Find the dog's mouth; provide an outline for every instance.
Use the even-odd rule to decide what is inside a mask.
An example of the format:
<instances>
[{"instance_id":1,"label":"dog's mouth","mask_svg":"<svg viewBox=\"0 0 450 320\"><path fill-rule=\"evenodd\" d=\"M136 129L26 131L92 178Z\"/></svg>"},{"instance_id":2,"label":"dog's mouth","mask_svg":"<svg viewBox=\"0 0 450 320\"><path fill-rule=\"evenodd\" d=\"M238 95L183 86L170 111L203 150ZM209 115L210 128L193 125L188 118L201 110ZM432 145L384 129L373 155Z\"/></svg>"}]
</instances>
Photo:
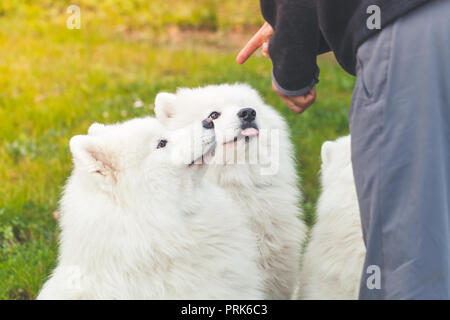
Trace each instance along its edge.
<instances>
[{"instance_id":1,"label":"dog's mouth","mask_svg":"<svg viewBox=\"0 0 450 320\"><path fill-rule=\"evenodd\" d=\"M203 145L203 149L205 152L200 156L193 160L188 166L188 167L197 166L202 166L205 164L205 160L208 158L214 157L215 153L215 140L212 140Z\"/></svg>"},{"instance_id":2,"label":"dog's mouth","mask_svg":"<svg viewBox=\"0 0 450 320\"><path fill-rule=\"evenodd\" d=\"M240 128L241 130L238 135L237 134L234 138L223 143L223 145L233 144L237 142L238 140L243 138L247 142L249 141L251 137L254 137L259 135L259 131L258 127L255 122L251 122L249 123L243 123Z\"/></svg>"}]
</instances>

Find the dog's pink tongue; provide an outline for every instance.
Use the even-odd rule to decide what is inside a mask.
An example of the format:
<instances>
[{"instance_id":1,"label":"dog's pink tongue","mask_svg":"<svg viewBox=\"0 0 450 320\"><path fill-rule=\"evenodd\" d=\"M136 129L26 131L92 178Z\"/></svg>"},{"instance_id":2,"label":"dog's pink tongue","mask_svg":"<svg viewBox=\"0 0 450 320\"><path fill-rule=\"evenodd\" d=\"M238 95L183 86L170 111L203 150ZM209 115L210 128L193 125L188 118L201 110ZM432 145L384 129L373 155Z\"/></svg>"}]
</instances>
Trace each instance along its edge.
<instances>
[{"instance_id":1,"label":"dog's pink tongue","mask_svg":"<svg viewBox=\"0 0 450 320\"><path fill-rule=\"evenodd\" d=\"M245 129L240 133L244 136L256 136L260 133L259 132L257 129L253 128L248 128L246 129Z\"/></svg>"}]
</instances>

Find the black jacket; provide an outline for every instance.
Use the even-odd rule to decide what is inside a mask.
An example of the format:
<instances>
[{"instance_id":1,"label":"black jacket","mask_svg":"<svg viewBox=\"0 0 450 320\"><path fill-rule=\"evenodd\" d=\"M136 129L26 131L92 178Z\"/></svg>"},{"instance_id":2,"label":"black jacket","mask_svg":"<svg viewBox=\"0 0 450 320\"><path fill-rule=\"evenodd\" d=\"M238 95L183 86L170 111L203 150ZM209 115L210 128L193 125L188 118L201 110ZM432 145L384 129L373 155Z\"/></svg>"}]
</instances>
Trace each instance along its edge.
<instances>
[{"instance_id":1,"label":"black jacket","mask_svg":"<svg viewBox=\"0 0 450 320\"><path fill-rule=\"evenodd\" d=\"M355 75L356 61L356 53L359 45L380 30L367 28L367 19L373 15L367 12L368 6L377 5L381 10L381 29L398 18L424 3L431 0L260 0L263 17L275 30L269 44L269 53L273 64L272 77L276 85L281 92L287 95L303 95L318 82L319 70L316 63L316 55L332 50L340 64L349 73Z\"/></svg>"}]
</instances>

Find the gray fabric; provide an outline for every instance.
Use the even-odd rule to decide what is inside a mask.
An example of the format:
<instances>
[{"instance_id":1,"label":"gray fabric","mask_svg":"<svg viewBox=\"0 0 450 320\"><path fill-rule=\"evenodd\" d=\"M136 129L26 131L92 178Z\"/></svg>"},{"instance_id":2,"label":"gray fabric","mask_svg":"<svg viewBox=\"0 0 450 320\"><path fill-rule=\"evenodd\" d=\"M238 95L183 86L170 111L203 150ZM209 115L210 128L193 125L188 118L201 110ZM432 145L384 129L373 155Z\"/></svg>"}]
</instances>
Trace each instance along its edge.
<instances>
[{"instance_id":1,"label":"gray fabric","mask_svg":"<svg viewBox=\"0 0 450 320\"><path fill-rule=\"evenodd\" d=\"M357 55L357 81L352 100L350 115L350 127L352 138L352 158L364 236L367 252L360 289L360 299L450 299L450 18L450 0L436 0L423 6L401 18L361 45ZM381 289L371 289L367 288L367 280L373 273L366 272L371 265L379 266L381 273Z\"/></svg>"}]
</instances>

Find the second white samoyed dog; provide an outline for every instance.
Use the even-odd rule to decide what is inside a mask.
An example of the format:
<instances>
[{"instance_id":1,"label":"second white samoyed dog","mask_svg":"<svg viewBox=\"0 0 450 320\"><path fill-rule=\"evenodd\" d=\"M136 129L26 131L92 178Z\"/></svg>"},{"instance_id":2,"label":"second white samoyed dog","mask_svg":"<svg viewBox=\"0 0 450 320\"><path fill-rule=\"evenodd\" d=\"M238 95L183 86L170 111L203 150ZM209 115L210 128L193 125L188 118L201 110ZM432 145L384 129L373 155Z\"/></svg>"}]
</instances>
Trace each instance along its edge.
<instances>
[{"instance_id":1,"label":"second white samoyed dog","mask_svg":"<svg viewBox=\"0 0 450 320\"><path fill-rule=\"evenodd\" d=\"M331 142L325 142L322 147L321 155L322 159L321 177L322 191L317 208L317 221L312 230L312 234L303 259L303 266L300 279L297 299L317 299L324 300L339 299L346 300L357 299L366 250L363 242L362 231L359 209L353 175L351 159L350 136L346 136Z\"/></svg>"},{"instance_id":2,"label":"second white samoyed dog","mask_svg":"<svg viewBox=\"0 0 450 320\"><path fill-rule=\"evenodd\" d=\"M298 206L300 199L300 193L297 186L298 180L293 157L293 148L290 141L286 122L274 109L264 103L256 91L247 85L241 84L230 85L224 84L191 89L185 88L177 90L176 94L166 93L158 94L155 101L155 112L158 119L170 128L180 128L208 117L214 121L217 145L214 158L208 164L207 175L209 180L226 189L231 196L241 207L251 228L255 233L260 254L260 266L265 276L265 299L288 299L292 297L299 271L299 258L305 233L304 224L299 220L300 210Z\"/></svg>"},{"instance_id":3,"label":"second white samoyed dog","mask_svg":"<svg viewBox=\"0 0 450 320\"><path fill-rule=\"evenodd\" d=\"M110 126L92 125L88 135L76 136L69 141L75 168L65 188L61 204L61 233L58 265L38 296L39 299L261 299L263 282L257 259L258 255L254 235L245 224L239 210L226 196L224 191L201 180L200 168L188 164L209 152L216 142L210 121L198 122L185 129L169 132L156 119L144 118ZM193 140L199 143L193 147Z\"/></svg>"}]
</instances>

